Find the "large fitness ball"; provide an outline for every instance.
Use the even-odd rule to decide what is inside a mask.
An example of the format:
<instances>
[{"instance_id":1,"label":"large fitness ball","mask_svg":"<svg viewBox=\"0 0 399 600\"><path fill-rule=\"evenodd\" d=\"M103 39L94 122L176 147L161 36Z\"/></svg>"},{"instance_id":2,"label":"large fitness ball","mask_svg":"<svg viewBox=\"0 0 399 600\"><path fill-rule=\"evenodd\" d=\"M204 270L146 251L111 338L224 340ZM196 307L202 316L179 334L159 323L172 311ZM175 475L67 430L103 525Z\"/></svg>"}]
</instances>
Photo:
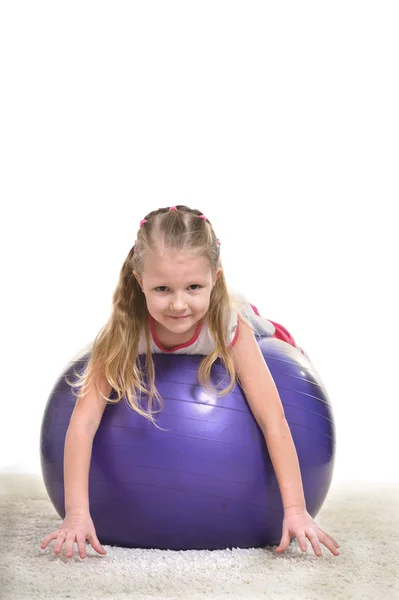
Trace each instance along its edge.
<instances>
[{"instance_id":1,"label":"large fitness ball","mask_svg":"<svg viewBox=\"0 0 399 600\"><path fill-rule=\"evenodd\" d=\"M263 435L238 384L229 395L218 398L206 393L198 383L198 367L203 356L154 354L156 385L165 402L164 408L156 417L158 425L168 431L162 431L132 409L124 399L116 404L108 404L94 439L89 477L90 511L100 543L128 547L182 550L201 549L247 548L278 544L282 535L283 507L278 484ZM262 338L257 341L278 389L299 458L307 510L314 518L322 506L331 484L335 452L335 426L327 392L309 360L296 348L278 339ZM41 462L44 481L50 498L60 517L65 517L63 463L65 436L76 399L65 379L74 380L74 372L84 367L90 357L90 353L70 363L55 384L46 407L41 428ZM211 380L220 389L228 383L222 363L218 360L213 366ZM113 389L110 397L117 397Z\"/></svg>"}]
</instances>

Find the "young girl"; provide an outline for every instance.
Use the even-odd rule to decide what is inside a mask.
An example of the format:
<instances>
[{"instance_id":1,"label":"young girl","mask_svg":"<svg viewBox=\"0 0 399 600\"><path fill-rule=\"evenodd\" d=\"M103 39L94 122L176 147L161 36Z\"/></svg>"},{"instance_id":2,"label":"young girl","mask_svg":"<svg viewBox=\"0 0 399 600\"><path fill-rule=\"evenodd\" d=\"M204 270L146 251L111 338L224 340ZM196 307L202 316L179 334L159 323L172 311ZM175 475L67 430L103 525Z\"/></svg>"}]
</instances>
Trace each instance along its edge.
<instances>
[{"instance_id":1,"label":"young girl","mask_svg":"<svg viewBox=\"0 0 399 600\"><path fill-rule=\"evenodd\" d=\"M66 555L71 558L76 541L81 559L86 557L85 539L99 554L107 554L97 538L90 512L88 493L88 479L93 439L101 420L107 402L119 402L124 396L137 412L154 423L152 405L154 396L162 409L163 401L154 384L155 377L152 353L188 353L205 355L198 370L199 383L210 389L210 371L215 360L220 358L230 378L230 384L222 391L222 395L230 392L237 377L255 418L263 432L282 496L284 511L281 543L274 551L282 552L289 546L291 538L296 537L302 551L306 553L308 537L316 555L322 555L320 541L337 557L339 544L329 535L319 528L306 509L298 458L278 392L256 340L255 334L277 337L296 347L290 333L280 325L261 317L256 308L241 295L227 288L220 257L220 244L210 222L200 211L181 205L152 211L141 221L135 244L124 262L113 298L113 311L108 322L95 339L86 369L75 386L82 390L77 400L65 438L64 471L66 516L58 528L44 538L40 548L46 548L50 541L55 539L54 552L59 555L65 542ZM148 389L144 387L142 374L137 358L138 354L146 354ZM137 399L139 392L148 393L148 411L143 410ZM117 399L109 399L112 389L117 392Z\"/></svg>"}]
</instances>

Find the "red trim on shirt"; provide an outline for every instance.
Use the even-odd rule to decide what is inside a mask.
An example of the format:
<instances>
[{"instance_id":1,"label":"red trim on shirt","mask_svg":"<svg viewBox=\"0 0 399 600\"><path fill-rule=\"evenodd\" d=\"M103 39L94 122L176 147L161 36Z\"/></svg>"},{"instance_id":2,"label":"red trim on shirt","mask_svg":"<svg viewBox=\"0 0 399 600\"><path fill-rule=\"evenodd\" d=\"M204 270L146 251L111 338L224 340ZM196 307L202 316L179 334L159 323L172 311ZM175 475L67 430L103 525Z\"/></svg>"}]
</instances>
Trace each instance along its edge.
<instances>
[{"instance_id":1,"label":"red trim on shirt","mask_svg":"<svg viewBox=\"0 0 399 600\"><path fill-rule=\"evenodd\" d=\"M193 344L198 338L202 328L202 320L199 322L195 332L192 338L187 342L183 344L178 345L170 349L165 349L160 343L156 333L155 326L154 318L149 314L150 320L150 328L151 332L154 342L162 352L168 353L172 353L181 348L187 347Z\"/></svg>"},{"instance_id":2,"label":"red trim on shirt","mask_svg":"<svg viewBox=\"0 0 399 600\"><path fill-rule=\"evenodd\" d=\"M254 305L250 304L254 311L259 317L260 315L260 314L258 310Z\"/></svg>"},{"instance_id":3,"label":"red trim on shirt","mask_svg":"<svg viewBox=\"0 0 399 600\"><path fill-rule=\"evenodd\" d=\"M275 333L272 337L279 339L288 343L299 350L304 354L305 354L304 350L297 345L293 337L284 326L269 319L268 320L275 326ZM255 306L251 304L251 306L256 314L260 316L258 309Z\"/></svg>"},{"instance_id":4,"label":"red trim on shirt","mask_svg":"<svg viewBox=\"0 0 399 600\"><path fill-rule=\"evenodd\" d=\"M274 325L276 330L274 335L272 336L274 337L281 340L286 342L295 347L297 347L294 339L292 336L284 326L269 319L270 322Z\"/></svg>"}]
</instances>

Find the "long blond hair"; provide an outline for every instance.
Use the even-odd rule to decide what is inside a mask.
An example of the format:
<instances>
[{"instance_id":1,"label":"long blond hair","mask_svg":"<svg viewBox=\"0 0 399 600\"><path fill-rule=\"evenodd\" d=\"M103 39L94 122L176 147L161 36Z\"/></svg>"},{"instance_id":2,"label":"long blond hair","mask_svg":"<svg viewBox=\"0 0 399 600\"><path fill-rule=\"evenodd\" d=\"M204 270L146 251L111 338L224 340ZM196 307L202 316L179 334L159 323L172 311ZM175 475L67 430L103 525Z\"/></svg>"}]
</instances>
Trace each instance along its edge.
<instances>
[{"instance_id":1,"label":"long blond hair","mask_svg":"<svg viewBox=\"0 0 399 600\"><path fill-rule=\"evenodd\" d=\"M77 375L77 382L69 382L72 388L80 387L80 395L86 394L92 383L97 384L96 374L102 373L117 394L116 398L108 399L99 391L104 399L116 403L125 397L133 409L156 425L153 415L162 410L164 402L155 385L155 370L151 350L149 315L144 294L132 271L136 271L141 277L146 259L151 252L156 252L163 248L195 252L196 256L204 256L208 259L213 277L221 266L220 246L210 221L198 218L203 212L179 204L174 211L164 207L145 215L146 222L138 231L135 244L129 252L121 268L119 281L113 295L113 310L107 323L98 333L93 343L91 355L83 372ZM235 385L236 373L231 353L228 348L227 331L230 311L233 307L240 311L228 291L222 269L212 290L207 314L209 330L215 342L215 349L200 362L198 373L199 384L206 390L219 396L227 395ZM210 382L211 366L219 357L230 379L228 386L222 390L217 390ZM146 341L146 374L142 369L138 357L140 335L144 332ZM140 405L141 392L148 398L147 409ZM159 410L153 410L154 397L159 405ZM241 320L251 327L242 313ZM145 374L149 385L147 389L144 384Z\"/></svg>"}]
</instances>

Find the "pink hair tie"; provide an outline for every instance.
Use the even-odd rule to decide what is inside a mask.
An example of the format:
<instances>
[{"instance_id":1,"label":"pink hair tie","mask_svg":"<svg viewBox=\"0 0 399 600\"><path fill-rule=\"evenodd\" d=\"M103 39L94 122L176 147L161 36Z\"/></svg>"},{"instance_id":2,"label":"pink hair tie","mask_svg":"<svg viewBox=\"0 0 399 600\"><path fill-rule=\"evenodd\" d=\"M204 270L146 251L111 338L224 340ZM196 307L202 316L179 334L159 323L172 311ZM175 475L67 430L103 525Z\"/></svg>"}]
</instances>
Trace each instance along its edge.
<instances>
[{"instance_id":1,"label":"pink hair tie","mask_svg":"<svg viewBox=\"0 0 399 600\"><path fill-rule=\"evenodd\" d=\"M140 222L140 227L145 223L149 222L145 219L142 219Z\"/></svg>"},{"instance_id":2,"label":"pink hair tie","mask_svg":"<svg viewBox=\"0 0 399 600\"><path fill-rule=\"evenodd\" d=\"M217 238L217 243L220 247L221 243L219 239L218 240Z\"/></svg>"},{"instance_id":3,"label":"pink hair tie","mask_svg":"<svg viewBox=\"0 0 399 600\"><path fill-rule=\"evenodd\" d=\"M174 206L170 206L172 207L169 207L169 211L173 210L177 210L178 209Z\"/></svg>"},{"instance_id":4,"label":"pink hair tie","mask_svg":"<svg viewBox=\"0 0 399 600\"><path fill-rule=\"evenodd\" d=\"M207 217L204 215L200 215L199 218L201 218L206 221L207 221Z\"/></svg>"}]
</instances>

